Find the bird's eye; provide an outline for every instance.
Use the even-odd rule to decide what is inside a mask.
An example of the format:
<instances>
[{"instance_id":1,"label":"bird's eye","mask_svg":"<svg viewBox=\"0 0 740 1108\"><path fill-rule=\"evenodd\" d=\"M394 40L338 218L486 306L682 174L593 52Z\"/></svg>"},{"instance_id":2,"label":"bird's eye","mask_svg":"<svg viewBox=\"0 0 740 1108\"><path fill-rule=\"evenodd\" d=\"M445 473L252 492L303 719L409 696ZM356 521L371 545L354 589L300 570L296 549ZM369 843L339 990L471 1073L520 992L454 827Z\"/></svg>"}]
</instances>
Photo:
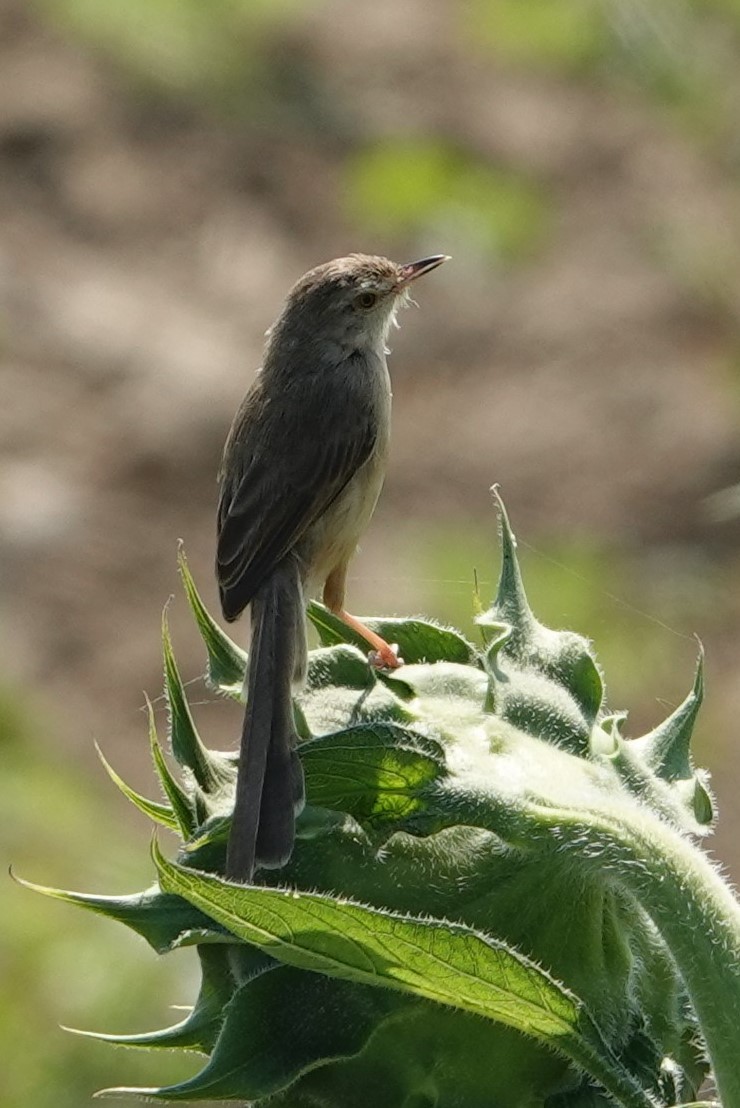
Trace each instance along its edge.
<instances>
[{"instance_id":1,"label":"bird's eye","mask_svg":"<svg viewBox=\"0 0 740 1108\"><path fill-rule=\"evenodd\" d=\"M356 298L356 303L360 308L369 309L373 307L376 303L378 298L377 294L370 291L363 291Z\"/></svg>"}]
</instances>

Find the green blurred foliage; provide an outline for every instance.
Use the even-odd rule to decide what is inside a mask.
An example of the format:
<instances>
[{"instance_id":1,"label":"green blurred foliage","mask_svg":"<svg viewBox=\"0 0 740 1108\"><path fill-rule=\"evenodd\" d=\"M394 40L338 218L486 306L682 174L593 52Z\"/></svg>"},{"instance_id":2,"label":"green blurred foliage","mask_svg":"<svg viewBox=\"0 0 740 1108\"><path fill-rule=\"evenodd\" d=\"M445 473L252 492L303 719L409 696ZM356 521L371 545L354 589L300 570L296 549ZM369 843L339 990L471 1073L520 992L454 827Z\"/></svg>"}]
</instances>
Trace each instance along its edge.
<instances>
[{"instance_id":1,"label":"green blurred foliage","mask_svg":"<svg viewBox=\"0 0 740 1108\"><path fill-rule=\"evenodd\" d=\"M124 3L109 3L104 0L36 0L50 19L96 47L110 54L133 74L153 85L178 93L194 93L200 98L225 104L256 88L267 72L259 51L264 36L302 4L301 0L178 0L128 0Z\"/></svg>"},{"instance_id":2,"label":"green blurred foliage","mask_svg":"<svg viewBox=\"0 0 740 1108\"><path fill-rule=\"evenodd\" d=\"M729 19L732 23L736 25L736 29L740 32L740 0L691 0L691 5L693 9L699 13L706 14L707 11L713 12L722 17Z\"/></svg>"},{"instance_id":3,"label":"green blurred foliage","mask_svg":"<svg viewBox=\"0 0 740 1108\"><path fill-rule=\"evenodd\" d=\"M392 141L372 145L351 156L346 167L344 198L348 217L369 232L382 232L402 236L417 233L440 224L454 227L455 240L470 240L485 251L506 261L512 261L530 255L539 245L546 231L549 209L544 190L520 174L490 165L442 141L419 140L410 142Z\"/></svg>"},{"instance_id":4,"label":"green blurred foliage","mask_svg":"<svg viewBox=\"0 0 740 1108\"><path fill-rule=\"evenodd\" d=\"M502 59L524 65L542 67L560 72L580 73L590 68L606 52L609 41L609 30L603 6L591 0L471 0L467 6L466 20L470 37L476 45L489 48Z\"/></svg>"},{"instance_id":5,"label":"green blurred foliage","mask_svg":"<svg viewBox=\"0 0 740 1108\"><path fill-rule=\"evenodd\" d=\"M0 944L0 975L3 985L0 1007L0 1034L6 1057L19 1063L5 1066L0 1103L11 1108L77 1108L110 1079L110 1048L63 1031L58 1024L125 1031L176 1019L161 999L165 994L191 1004L197 985L190 962L178 955L163 964L142 942L125 932L100 926L100 921L88 915L71 916L64 905L47 901L12 883L6 872ZM0 776L0 834L5 860L19 876L55 884L65 882L83 890L109 886L114 874L134 889L151 881L151 868L143 861L150 828L130 823L128 806L109 782L102 790L83 778L79 765L63 763L29 735L45 735L44 722L27 717L19 698L8 692L0 696L0 734L2 738L3 772ZM164 1066L172 1080L180 1079L196 1066L193 1061L140 1053L129 1060L144 1085L152 1084ZM142 739L145 743L146 723L142 716Z\"/></svg>"},{"instance_id":6,"label":"green blurred foliage","mask_svg":"<svg viewBox=\"0 0 740 1108\"><path fill-rule=\"evenodd\" d=\"M549 75L589 81L594 84L629 91L666 110L700 142L725 143L735 118L727 88L737 84L737 35L740 30L740 3L736 0L647 0L484 0L468 0L464 22L471 48L487 52L500 63Z\"/></svg>"}]
</instances>

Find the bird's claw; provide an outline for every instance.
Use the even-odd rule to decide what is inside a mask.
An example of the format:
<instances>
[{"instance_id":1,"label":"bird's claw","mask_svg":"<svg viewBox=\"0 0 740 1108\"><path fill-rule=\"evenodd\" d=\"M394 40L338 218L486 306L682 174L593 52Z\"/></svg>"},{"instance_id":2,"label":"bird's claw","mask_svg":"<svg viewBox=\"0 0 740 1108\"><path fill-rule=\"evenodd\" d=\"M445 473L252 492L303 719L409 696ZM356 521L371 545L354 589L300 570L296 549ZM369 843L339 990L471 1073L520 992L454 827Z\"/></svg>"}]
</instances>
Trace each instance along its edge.
<instances>
[{"instance_id":1,"label":"bird's claw","mask_svg":"<svg viewBox=\"0 0 740 1108\"><path fill-rule=\"evenodd\" d=\"M404 665L404 660L398 654L398 644L384 644L384 649L380 649L371 651L368 656L368 661L371 667L375 669L396 669Z\"/></svg>"}]
</instances>

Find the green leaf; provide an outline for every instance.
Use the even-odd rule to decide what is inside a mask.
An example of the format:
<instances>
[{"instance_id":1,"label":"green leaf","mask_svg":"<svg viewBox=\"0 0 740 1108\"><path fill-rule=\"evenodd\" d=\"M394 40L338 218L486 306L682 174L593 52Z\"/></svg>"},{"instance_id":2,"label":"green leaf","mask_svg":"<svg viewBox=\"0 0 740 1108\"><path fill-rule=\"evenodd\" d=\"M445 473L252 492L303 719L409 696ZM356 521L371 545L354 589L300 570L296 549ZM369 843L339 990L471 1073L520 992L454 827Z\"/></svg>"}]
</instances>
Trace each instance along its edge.
<instances>
[{"instance_id":1,"label":"green leaf","mask_svg":"<svg viewBox=\"0 0 740 1108\"><path fill-rule=\"evenodd\" d=\"M553 650L551 654L542 656L539 660L544 672L563 685L579 706L588 724L593 725L597 718L603 702L604 688L602 676L594 659L589 652L587 642L579 636L568 632L555 632L559 639L559 649Z\"/></svg>"},{"instance_id":2,"label":"green leaf","mask_svg":"<svg viewBox=\"0 0 740 1108\"><path fill-rule=\"evenodd\" d=\"M700 779L698 773L688 778L667 782L655 774L647 764L635 740L624 740L610 719L602 721L601 728L593 728L591 744L592 754L596 761L601 757L606 758L619 774L624 786L641 799L654 811L681 830L696 835L706 834L708 827L714 819L714 809L711 794ZM606 723L612 732L605 734L602 729Z\"/></svg>"},{"instance_id":3,"label":"green leaf","mask_svg":"<svg viewBox=\"0 0 740 1108\"><path fill-rule=\"evenodd\" d=\"M354 645L339 643L332 646L311 651L308 658L306 687L309 692L316 689L342 686L355 689L372 689L376 683L376 676L369 664L365 655Z\"/></svg>"},{"instance_id":4,"label":"green leaf","mask_svg":"<svg viewBox=\"0 0 740 1108\"><path fill-rule=\"evenodd\" d=\"M690 747L693 731L704 694L704 653L701 643L693 687L683 702L672 714L650 733L632 741L632 745L657 775L670 782L688 779L693 776L690 752Z\"/></svg>"},{"instance_id":5,"label":"green leaf","mask_svg":"<svg viewBox=\"0 0 740 1108\"><path fill-rule=\"evenodd\" d=\"M314 735L323 735L336 732L361 723L385 723L406 724L415 722L416 716L384 681L376 681L372 687L356 689L346 686L331 686L326 688L306 689L300 703L306 721Z\"/></svg>"},{"instance_id":6,"label":"green leaf","mask_svg":"<svg viewBox=\"0 0 740 1108\"><path fill-rule=\"evenodd\" d=\"M143 937L159 955L180 947L205 942L228 942L232 941L218 925L178 897L165 894L156 885L142 893L126 896L103 896L66 891L37 884L11 874L18 884L44 896L78 906L124 924Z\"/></svg>"},{"instance_id":7,"label":"green leaf","mask_svg":"<svg viewBox=\"0 0 740 1108\"><path fill-rule=\"evenodd\" d=\"M185 554L181 547L178 553L178 567L189 604L206 647L208 659L208 680L215 687L234 696L241 695L247 663L247 656L220 627L209 613L198 592L190 572Z\"/></svg>"},{"instance_id":8,"label":"green leaf","mask_svg":"<svg viewBox=\"0 0 740 1108\"><path fill-rule=\"evenodd\" d=\"M387 642L397 644L399 656L407 663L447 661L473 665L478 659L474 646L457 632L432 622L414 618L402 619L389 617L362 619L366 626L383 637ZM366 641L339 618L322 605L312 600L307 607L308 617L317 629L322 645L331 646L340 643L350 643L367 655L369 647Z\"/></svg>"},{"instance_id":9,"label":"green leaf","mask_svg":"<svg viewBox=\"0 0 740 1108\"><path fill-rule=\"evenodd\" d=\"M393 724L360 726L314 740L302 748L308 803L352 814L356 819L374 824L403 821L426 807L427 788L444 770L444 755L441 746Z\"/></svg>"},{"instance_id":10,"label":"green leaf","mask_svg":"<svg viewBox=\"0 0 740 1108\"><path fill-rule=\"evenodd\" d=\"M70 1028L64 1028L80 1036L130 1047L192 1050L202 1053L210 1053L217 1039L224 1019L224 1009L233 995L236 987L230 967L230 958L232 951L231 947L199 945L198 950L202 974L202 981L197 1002L186 1018L171 1027L147 1033L126 1035L95 1032ZM259 973L276 964L260 951L241 946L238 953L251 955L252 972Z\"/></svg>"},{"instance_id":11,"label":"green leaf","mask_svg":"<svg viewBox=\"0 0 740 1108\"><path fill-rule=\"evenodd\" d=\"M591 727L596 720L602 705L604 693L602 676L591 653L589 641L573 632L552 630L542 625L533 615L526 596L516 551L516 542L504 504L498 490L494 488L493 493L499 515L502 562L496 598L491 608L476 618L484 633L495 636L487 647L485 660L488 671L495 677L499 665L507 658L528 670L533 670L558 683L566 690L583 716L584 726Z\"/></svg>"},{"instance_id":12,"label":"green leaf","mask_svg":"<svg viewBox=\"0 0 740 1108\"><path fill-rule=\"evenodd\" d=\"M716 815L712 795L699 776L696 776L693 781L693 787L690 792L690 797L696 822L701 826L708 827L713 823Z\"/></svg>"},{"instance_id":13,"label":"green leaf","mask_svg":"<svg viewBox=\"0 0 740 1108\"><path fill-rule=\"evenodd\" d=\"M99 758L112 781L119 789L134 805L140 811L155 822L173 831L181 830L177 816L171 807L144 797L131 788L117 773L105 758L97 742L95 746Z\"/></svg>"},{"instance_id":14,"label":"green leaf","mask_svg":"<svg viewBox=\"0 0 740 1108\"><path fill-rule=\"evenodd\" d=\"M479 712L484 704L488 683L488 679L484 671L472 666L453 663L439 662L431 666L409 664L402 668L403 680L413 695L424 702L435 702L435 711L438 705L448 715L458 712L466 714L472 709Z\"/></svg>"},{"instance_id":15,"label":"green leaf","mask_svg":"<svg viewBox=\"0 0 740 1108\"><path fill-rule=\"evenodd\" d=\"M495 485L492 492L498 511L502 560L496 598L490 610L481 614L476 621L484 627L500 628L501 632L497 637L497 647L504 649L514 657L520 657L530 643L538 626L530 608L524 587L516 551L516 539L512 530L504 503Z\"/></svg>"},{"instance_id":16,"label":"green leaf","mask_svg":"<svg viewBox=\"0 0 740 1108\"><path fill-rule=\"evenodd\" d=\"M147 697L147 704L149 723L150 752L161 784L170 802L177 830L186 838L195 832L197 825L197 818L194 805L191 799L171 774L158 740L155 717L152 704Z\"/></svg>"},{"instance_id":17,"label":"green leaf","mask_svg":"<svg viewBox=\"0 0 740 1108\"><path fill-rule=\"evenodd\" d=\"M536 668L530 669L506 662L492 677L491 688L492 703L498 716L534 738L546 741L563 749L582 755L588 750L591 732L580 707L566 688L558 682L554 682Z\"/></svg>"},{"instance_id":18,"label":"green leaf","mask_svg":"<svg viewBox=\"0 0 740 1108\"><path fill-rule=\"evenodd\" d=\"M224 758L207 749L200 739L193 720L175 659L165 610L162 623L162 635L165 677L165 690L170 712L170 740L173 754L180 765L188 768L205 793L219 793L226 784L233 788L233 767L226 766Z\"/></svg>"},{"instance_id":19,"label":"green leaf","mask_svg":"<svg viewBox=\"0 0 740 1108\"><path fill-rule=\"evenodd\" d=\"M182 1083L155 1090L138 1090L139 1094L169 1100L210 1099L251 1100L271 1095L293 1084L303 1073L319 1064L357 1054L390 1008L396 1006L395 998L339 980L312 974L286 966L278 966L275 970L250 980L236 992L224 1011L223 1025L209 1061L200 1073ZM290 996L290 1004L276 1003L276 996ZM105 1090L110 1095L118 1090Z\"/></svg>"},{"instance_id":20,"label":"green leaf","mask_svg":"<svg viewBox=\"0 0 740 1108\"><path fill-rule=\"evenodd\" d=\"M396 990L461 1009L513 1028L564 1054L630 1108L646 1108L653 1103L610 1051L581 1001L544 971L504 943L459 924L400 915L317 894L233 885L214 877L189 871L165 860L154 843L153 854L164 890L181 896L244 941L256 945L284 963L358 983Z\"/></svg>"}]
</instances>

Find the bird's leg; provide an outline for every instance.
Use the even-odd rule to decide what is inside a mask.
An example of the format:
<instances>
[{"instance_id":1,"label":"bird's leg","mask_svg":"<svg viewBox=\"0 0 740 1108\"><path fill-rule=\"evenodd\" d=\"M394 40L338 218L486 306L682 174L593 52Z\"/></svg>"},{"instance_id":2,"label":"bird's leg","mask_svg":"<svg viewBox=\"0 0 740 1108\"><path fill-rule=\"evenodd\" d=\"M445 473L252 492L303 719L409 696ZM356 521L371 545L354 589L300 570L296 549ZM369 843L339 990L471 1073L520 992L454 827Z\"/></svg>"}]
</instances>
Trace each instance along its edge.
<instances>
[{"instance_id":1,"label":"bird's leg","mask_svg":"<svg viewBox=\"0 0 740 1108\"><path fill-rule=\"evenodd\" d=\"M360 636L373 648L368 659L371 665L377 668L395 669L404 664L394 647L343 608L347 567L346 563L334 569L327 579L323 591L323 600L328 608Z\"/></svg>"},{"instance_id":2,"label":"bird's leg","mask_svg":"<svg viewBox=\"0 0 740 1108\"><path fill-rule=\"evenodd\" d=\"M404 664L403 660L398 657L397 648L387 642L380 636L369 628L358 619L342 608L335 612L346 624L360 635L373 649L368 658L370 664L377 668L387 668L394 669Z\"/></svg>"}]
</instances>

